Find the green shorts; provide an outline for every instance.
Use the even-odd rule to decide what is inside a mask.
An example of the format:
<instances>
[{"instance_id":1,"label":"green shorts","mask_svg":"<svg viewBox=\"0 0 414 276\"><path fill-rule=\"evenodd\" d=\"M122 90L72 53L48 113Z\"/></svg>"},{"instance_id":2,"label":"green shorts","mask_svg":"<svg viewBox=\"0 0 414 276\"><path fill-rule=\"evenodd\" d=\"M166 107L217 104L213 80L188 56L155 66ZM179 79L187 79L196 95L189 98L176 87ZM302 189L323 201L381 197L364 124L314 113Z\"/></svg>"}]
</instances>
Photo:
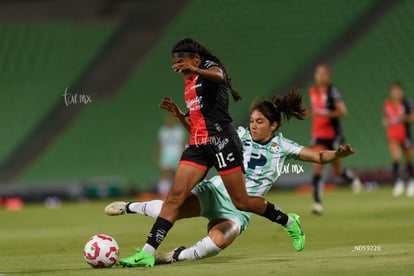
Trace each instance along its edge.
<instances>
[{"instance_id":1,"label":"green shorts","mask_svg":"<svg viewBox=\"0 0 414 276\"><path fill-rule=\"evenodd\" d=\"M192 192L199 200L201 208L201 215L211 221L215 219L227 219L232 221L236 223L239 227L239 233L242 233L248 227L250 220L251 213L240 211L234 206L220 177L216 176L209 180L205 180L198 184L192 191Z\"/></svg>"}]
</instances>

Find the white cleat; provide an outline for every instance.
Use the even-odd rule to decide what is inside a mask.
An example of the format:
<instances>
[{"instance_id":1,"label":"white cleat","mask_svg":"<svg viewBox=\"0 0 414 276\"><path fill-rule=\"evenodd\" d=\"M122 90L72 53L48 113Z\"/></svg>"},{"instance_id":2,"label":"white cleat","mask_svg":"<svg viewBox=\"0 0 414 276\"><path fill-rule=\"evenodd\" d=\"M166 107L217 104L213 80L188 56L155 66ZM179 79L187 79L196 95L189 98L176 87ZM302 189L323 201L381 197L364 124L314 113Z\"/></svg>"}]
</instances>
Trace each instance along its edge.
<instances>
[{"instance_id":1,"label":"white cleat","mask_svg":"<svg viewBox=\"0 0 414 276\"><path fill-rule=\"evenodd\" d=\"M410 179L407 186L407 189L406 193L407 197L414 197L414 179Z\"/></svg>"},{"instance_id":2,"label":"white cleat","mask_svg":"<svg viewBox=\"0 0 414 276\"><path fill-rule=\"evenodd\" d=\"M160 264L171 264L179 261L179 255L180 255L182 251L186 249L186 247L182 246L179 247L170 252L156 252L155 255L155 264L159 265Z\"/></svg>"},{"instance_id":3,"label":"white cleat","mask_svg":"<svg viewBox=\"0 0 414 276\"><path fill-rule=\"evenodd\" d=\"M156 265L165 264L170 264L174 262L173 255L174 255L174 251L170 251L172 252L156 252L155 255L155 263Z\"/></svg>"},{"instance_id":4,"label":"white cleat","mask_svg":"<svg viewBox=\"0 0 414 276\"><path fill-rule=\"evenodd\" d=\"M404 186L404 182L400 179L398 179L395 183L393 191L393 196L396 197L401 196L404 192L405 187Z\"/></svg>"},{"instance_id":5,"label":"white cleat","mask_svg":"<svg viewBox=\"0 0 414 276\"><path fill-rule=\"evenodd\" d=\"M359 178L355 177L351 184L351 188L354 194L360 194L362 191L363 186Z\"/></svg>"},{"instance_id":6,"label":"white cleat","mask_svg":"<svg viewBox=\"0 0 414 276\"><path fill-rule=\"evenodd\" d=\"M312 207L312 213L319 215L322 215L323 211L323 207L321 203L319 203L315 202Z\"/></svg>"},{"instance_id":7,"label":"white cleat","mask_svg":"<svg viewBox=\"0 0 414 276\"><path fill-rule=\"evenodd\" d=\"M105 207L105 214L109 216L114 216L123 215L127 213L126 211L126 207L128 203L129 202L116 201L111 203Z\"/></svg>"}]
</instances>

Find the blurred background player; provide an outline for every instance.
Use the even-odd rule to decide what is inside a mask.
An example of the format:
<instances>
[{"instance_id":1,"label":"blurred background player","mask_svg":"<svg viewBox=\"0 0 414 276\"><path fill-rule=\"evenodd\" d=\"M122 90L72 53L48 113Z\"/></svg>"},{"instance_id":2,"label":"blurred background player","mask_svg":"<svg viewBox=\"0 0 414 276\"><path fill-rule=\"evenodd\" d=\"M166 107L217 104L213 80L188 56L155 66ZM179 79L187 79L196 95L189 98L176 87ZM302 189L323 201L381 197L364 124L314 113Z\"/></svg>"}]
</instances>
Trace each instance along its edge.
<instances>
[{"instance_id":1,"label":"blurred background player","mask_svg":"<svg viewBox=\"0 0 414 276\"><path fill-rule=\"evenodd\" d=\"M184 148L185 140L186 136L184 131L181 126L177 124L172 116L166 117L164 125L161 126L158 132L158 139L157 150L159 162L160 170L160 178L157 184L157 191L160 195L165 196L167 195L172 183L172 179L177 166Z\"/></svg>"},{"instance_id":2,"label":"blurred background player","mask_svg":"<svg viewBox=\"0 0 414 276\"><path fill-rule=\"evenodd\" d=\"M413 167L411 161L411 155L413 146L411 138L410 127L410 122L414 122L414 108L412 103L408 99L404 98L402 87L398 82L391 83L389 98L384 103L383 123L386 128L390 153L393 164L394 183L393 196L400 196L404 191L405 186L400 171L400 161L403 150L406 164L406 170L408 175L407 196L412 197L414 196L414 176Z\"/></svg>"},{"instance_id":3,"label":"blurred background player","mask_svg":"<svg viewBox=\"0 0 414 276\"><path fill-rule=\"evenodd\" d=\"M311 109L312 121L312 138L311 142L314 150L337 150L340 145L344 143L344 137L340 122L340 119L346 116L346 107L337 88L331 82L331 69L329 65L325 64L321 64L316 67L314 78L316 84L309 89ZM323 210L322 204L323 182L321 178L323 168L323 164L314 164L314 174L312 182L314 203L312 211L317 214L322 214ZM361 182L350 170L342 167L340 159L336 159L332 164L334 174L339 176L352 186L354 192L359 193L361 189Z\"/></svg>"}]
</instances>

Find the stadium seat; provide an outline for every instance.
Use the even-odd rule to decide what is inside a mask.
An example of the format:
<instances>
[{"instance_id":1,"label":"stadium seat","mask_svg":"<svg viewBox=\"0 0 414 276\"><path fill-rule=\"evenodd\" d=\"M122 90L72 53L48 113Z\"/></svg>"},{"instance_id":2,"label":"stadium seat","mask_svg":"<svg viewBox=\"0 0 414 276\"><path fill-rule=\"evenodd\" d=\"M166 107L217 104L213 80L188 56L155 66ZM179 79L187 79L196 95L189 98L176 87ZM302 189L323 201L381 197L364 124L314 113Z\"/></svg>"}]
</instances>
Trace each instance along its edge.
<instances>
[{"instance_id":1,"label":"stadium seat","mask_svg":"<svg viewBox=\"0 0 414 276\"><path fill-rule=\"evenodd\" d=\"M57 22L37 23L16 23L0 24L0 75L0 123L2 130L0 141L0 160L4 159L30 132L56 101L63 100L63 94L66 87L72 83L85 68L112 31L112 27L106 26L88 26L76 25L66 22Z\"/></svg>"}]
</instances>

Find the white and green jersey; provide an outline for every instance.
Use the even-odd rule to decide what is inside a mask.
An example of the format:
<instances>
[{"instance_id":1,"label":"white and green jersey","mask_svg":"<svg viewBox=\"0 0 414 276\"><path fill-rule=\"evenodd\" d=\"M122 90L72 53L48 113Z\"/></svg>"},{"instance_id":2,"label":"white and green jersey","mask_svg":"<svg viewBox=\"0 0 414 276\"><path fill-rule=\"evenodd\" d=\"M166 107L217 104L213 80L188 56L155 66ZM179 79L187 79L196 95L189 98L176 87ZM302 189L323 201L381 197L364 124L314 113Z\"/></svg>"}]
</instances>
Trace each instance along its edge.
<instances>
[{"instance_id":1,"label":"white and green jersey","mask_svg":"<svg viewBox=\"0 0 414 276\"><path fill-rule=\"evenodd\" d=\"M240 126L237 130L239 136L243 144L244 167L246 172L246 188L249 195L256 196L264 196L270 189L279 177L281 174L285 161L291 159L296 159L303 146L283 137L281 133L273 137L270 141L265 144L261 144L253 141L249 130Z\"/></svg>"},{"instance_id":2,"label":"white and green jersey","mask_svg":"<svg viewBox=\"0 0 414 276\"><path fill-rule=\"evenodd\" d=\"M243 144L244 165L246 173L245 176L246 188L249 195L254 196L263 196L267 193L283 171L284 162L289 159L296 159L303 146L283 137L280 133L265 144L255 143L252 138L249 130L239 126L237 132ZM218 218L225 219L229 219L237 223L240 229L240 233L246 229L250 220L250 213L237 210L233 204L220 176L214 176L208 180L204 180L191 191L198 197L202 211L202 215L211 221Z\"/></svg>"},{"instance_id":3,"label":"white and green jersey","mask_svg":"<svg viewBox=\"0 0 414 276\"><path fill-rule=\"evenodd\" d=\"M265 144L261 144L253 141L249 129L238 127L237 131L243 145L243 158L245 173L245 181L247 193L252 196L264 196L271 188L282 173L285 161L291 159L296 159L299 153L304 147L286 138L280 133ZM220 176L215 176L208 180L208 181L215 184L218 188L220 185L224 194L228 195Z\"/></svg>"}]
</instances>

